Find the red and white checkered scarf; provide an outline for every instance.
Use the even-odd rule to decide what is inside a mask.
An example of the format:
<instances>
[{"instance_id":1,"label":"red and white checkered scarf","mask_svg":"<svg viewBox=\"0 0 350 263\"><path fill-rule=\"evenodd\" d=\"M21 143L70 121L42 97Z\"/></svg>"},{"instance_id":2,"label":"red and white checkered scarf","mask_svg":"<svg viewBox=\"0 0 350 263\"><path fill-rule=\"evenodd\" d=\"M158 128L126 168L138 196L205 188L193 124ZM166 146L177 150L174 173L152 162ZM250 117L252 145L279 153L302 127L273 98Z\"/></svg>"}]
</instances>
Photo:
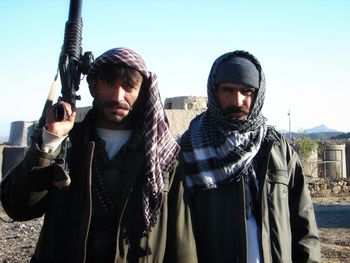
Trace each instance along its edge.
<instances>
[{"instance_id":1,"label":"red and white checkered scarf","mask_svg":"<svg viewBox=\"0 0 350 263\"><path fill-rule=\"evenodd\" d=\"M94 78L99 67L103 64L120 64L125 65L138 71L147 81L148 87L142 86L142 88L146 88L148 100L146 102L145 111L145 116L143 126L143 133L145 144L145 161L146 159L145 170L146 182L143 188L143 202L145 225L148 231L155 224L163 199L163 190L164 186L162 173L170 169L174 160L178 154L180 148L171 134L165 112L160 97L157 78L156 74L148 71L144 61L136 52L127 48L114 48L104 53L95 60L89 72L88 78Z\"/></svg>"}]
</instances>

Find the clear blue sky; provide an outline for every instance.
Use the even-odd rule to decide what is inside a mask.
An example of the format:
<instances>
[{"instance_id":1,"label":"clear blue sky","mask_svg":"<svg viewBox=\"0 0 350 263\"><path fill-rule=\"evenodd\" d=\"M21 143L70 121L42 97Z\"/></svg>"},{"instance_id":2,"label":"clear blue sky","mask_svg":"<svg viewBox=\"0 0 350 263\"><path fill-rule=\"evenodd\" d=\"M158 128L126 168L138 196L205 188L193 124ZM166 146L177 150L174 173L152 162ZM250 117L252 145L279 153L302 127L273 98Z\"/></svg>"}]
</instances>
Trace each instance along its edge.
<instances>
[{"instance_id":1,"label":"clear blue sky","mask_svg":"<svg viewBox=\"0 0 350 263\"><path fill-rule=\"evenodd\" d=\"M263 111L270 124L275 125L277 129L288 129L288 110L291 110L292 130L296 131L324 124L331 128L346 132L350 132L350 19L350 1L346 0L255 0L229 1L179 0L83 0L83 51L93 51L95 57L112 47L130 47L142 55L150 70L156 72L159 78L159 87L162 98L190 95L195 96L206 96L207 77L213 61L221 54L238 49L248 50L260 60L267 79L267 93ZM68 18L69 0L0 0L0 26L1 38L0 42L1 58L0 71L1 77L0 88L1 94L0 135L8 135L11 122L20 120L31 121L39 118L53 78L56 71L59 54L63 41L64 25ZM77 103L77 107L91 105L91 98L84 79L79 92L83 99Z\"/></svg>"}]
</instances>

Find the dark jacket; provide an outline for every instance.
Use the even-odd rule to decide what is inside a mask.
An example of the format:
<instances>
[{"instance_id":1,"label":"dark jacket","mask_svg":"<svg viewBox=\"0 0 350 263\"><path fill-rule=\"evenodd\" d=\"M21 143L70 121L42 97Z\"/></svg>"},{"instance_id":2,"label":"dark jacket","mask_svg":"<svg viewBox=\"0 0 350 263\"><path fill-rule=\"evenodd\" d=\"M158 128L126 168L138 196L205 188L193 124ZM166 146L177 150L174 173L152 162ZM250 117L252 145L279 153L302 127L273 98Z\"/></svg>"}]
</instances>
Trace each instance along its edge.
<instances>
[{"instance_id":1,"label":"dark jacket","mask_svg":"<svg viewBox=\"0 0 350 263\"><path fill-rule=\"evenodd\" d=\"M259 183L259 190L256 205L256 215L261 237L260 249L262 262L294 262L298 263L309 262L320 262L320 247L318 234L312 202L298 156L281 135L270 127L260 151L256 157L257 171L257 176ZM247 262L247 253L245 188L246 180L243 176L239 181L229 183L212 190L191 190L190 196L193 213L193 221L199 262L217 263L234 262Z\"/></svg>"},{"instance_id":2,"label":"dark jacket","mask_svg":"<svg viewBox=\"0 0 350 263\"><path fill-rule=\"evenodd\" d=\"M62 151L61 147L54 153L46 153L40 150L39 143L32 145L23 161L8 174L1 183L1 200L5 210L12 219L20 221L33 219L44 215L44 221L32 262L84 262L92 212L92 193L91 189L92 175L92 164L95 146L95 142L90 140L91 124L89 120L85 120L82 124L76 124L70 134L71 146L67 152L67 161L69 165L71 183L67 189L61 190L52 184L62 173L61 167L56 165L51 161ZM191 219L181 176L175 176L176 161L172 170L163 174L164 182L164 200L155 226L146 234L139 232L140 228L134 216L143 217L142 206L137 206L141 201L141 188L144 178L143 173L144 153L140 143L131 140L128 157L123 168L125 176L117 218L116 254L115 262L196 262L196 251L192 232Z\"/></svg>"}]
</instances>

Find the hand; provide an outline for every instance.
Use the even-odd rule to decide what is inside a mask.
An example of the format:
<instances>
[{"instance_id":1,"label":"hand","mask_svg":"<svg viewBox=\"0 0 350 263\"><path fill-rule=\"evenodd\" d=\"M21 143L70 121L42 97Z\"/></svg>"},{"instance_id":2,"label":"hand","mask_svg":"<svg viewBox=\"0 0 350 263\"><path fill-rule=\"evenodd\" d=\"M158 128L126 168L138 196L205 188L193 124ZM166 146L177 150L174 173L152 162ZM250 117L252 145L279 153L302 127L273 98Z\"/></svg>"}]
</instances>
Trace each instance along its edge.
<instances>
[{"instance_id":1,"label":"hand","mask_svg":"<svg viewBox=\"0 0 350 263\"><path fill-rule=\"evenodd\" d=\"M70 104L63 101L61 101L56 104L55 104L50 107L49 108L46 113L46 125L45 127L47 131L59 137L67 135L74 125L74 121L76 116L76 112L75 108L73 109ZM55 117L54 110L57 105L57 104L61 104L63 107L65 111L65 118L61 121L57 121Z\"/></svg>"}]
</instances>

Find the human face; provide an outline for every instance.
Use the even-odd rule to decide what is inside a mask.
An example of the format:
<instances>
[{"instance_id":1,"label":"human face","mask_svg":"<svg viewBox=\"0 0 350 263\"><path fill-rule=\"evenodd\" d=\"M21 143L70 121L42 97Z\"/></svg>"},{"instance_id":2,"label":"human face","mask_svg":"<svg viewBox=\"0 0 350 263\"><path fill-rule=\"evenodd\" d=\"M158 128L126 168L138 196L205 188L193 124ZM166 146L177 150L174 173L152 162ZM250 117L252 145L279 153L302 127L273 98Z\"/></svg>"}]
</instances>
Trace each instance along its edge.
<instances>
[{"instance_id":1,"label":"human face","mask_svg":"<svg viewBox=\"0 0 350 263\"><path fill-rule=\"evenodd\" d=\"M117 81L110 83L106 81L102 80L98 78L93 86L93 92L92 92L96 102L99 114L98 117L98 126L102 128L113 129L119 129L123 121L127 116L131 110L134 104L138 97L141 88L142 80L138 80L135 84L122 84Z\"/></svg>"},{"instance_id":2,"label":"human face","mask_svg":"<svg viewBox=\"0 0 350 263\"><path fill-rule=\"evenodd\" d=\"M251 111L252 106L254 102L256 90L243 84L227 82L228 83L223 83L218 86L217 91L218 100L222 110L224 114L233 118L242 119L246 119Z\"/></svg>"}]
</instances>

